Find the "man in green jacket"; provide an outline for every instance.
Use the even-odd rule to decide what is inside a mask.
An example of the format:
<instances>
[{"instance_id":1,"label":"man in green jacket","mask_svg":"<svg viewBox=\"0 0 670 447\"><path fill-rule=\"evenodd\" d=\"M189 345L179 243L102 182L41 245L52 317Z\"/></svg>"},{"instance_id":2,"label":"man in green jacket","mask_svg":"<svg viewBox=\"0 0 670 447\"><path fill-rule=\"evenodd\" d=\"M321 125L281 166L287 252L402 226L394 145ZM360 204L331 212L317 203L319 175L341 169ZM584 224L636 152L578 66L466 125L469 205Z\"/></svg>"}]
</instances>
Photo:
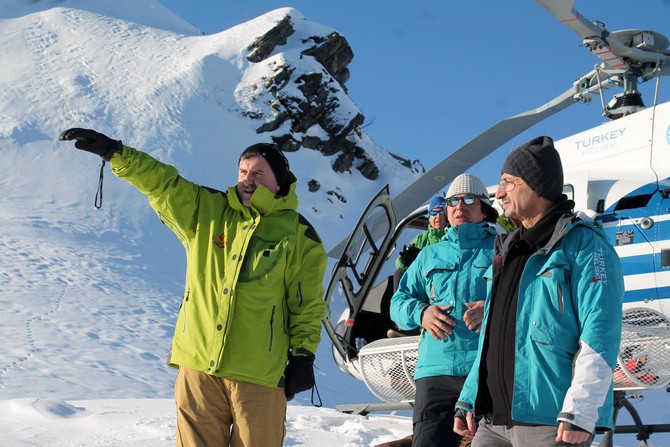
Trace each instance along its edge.
<instances>
[{"instance_id":1,"label":"man in green jacket","mask_svg":"<svg viewBox=\"0 0 670 447\"><path fill-rule=\"evenodd\" d=\"M395 264L397 270L403 271L407 270L418 254L420 250L429 245L439 242L446 233L447 221L445 213L446 199L439 195L432 198L428 206L429 211L428 216L429 224L427 229L414 237L408 246L407 246L400 252Z\"/></svg>"},{"instance_id":2,"label":"man in green jacket","mask_svg":"<svg viewBox=\"0 0 670 447\"><path fill-rule=\"evenodd\" d=\"M445 213L446 200L443 196L439 195L432 198L429 204L428 220L429 220L428 228L414 237L409 245L405 246L397 258L395 263L396 269L394 276L394 291L397 290L402 276L416 258L421 250L427 246L439 242L445 234L448 222Z\"/></svg>"},{"instance_id":3,"label":"man in green jacket","mask_svg":"<svg viewBox=\"0 0 670 447\"><path fill-rule=\"evenodd\" d=\"M285 430L286 403L298 393L314 386L313 360L320 339L321 319L324 315L323 284L327 255L318 234L305 218L297 212L296 178L290 170L288 162L276 145L264 143L255 144L243 151L238 164L238 183L224 192L200 186L181 177L175 168L93 130L72 127L61 134L60 140L74 140L76 148L97 154L110 163L114 174L132 184L148 197L151 206L161 219L178 237L186 250L187 264L185 291L178 316L168 363L179 368L175 386L177 410L177 446L282 446Z\"/></svg>"}]
</instances>

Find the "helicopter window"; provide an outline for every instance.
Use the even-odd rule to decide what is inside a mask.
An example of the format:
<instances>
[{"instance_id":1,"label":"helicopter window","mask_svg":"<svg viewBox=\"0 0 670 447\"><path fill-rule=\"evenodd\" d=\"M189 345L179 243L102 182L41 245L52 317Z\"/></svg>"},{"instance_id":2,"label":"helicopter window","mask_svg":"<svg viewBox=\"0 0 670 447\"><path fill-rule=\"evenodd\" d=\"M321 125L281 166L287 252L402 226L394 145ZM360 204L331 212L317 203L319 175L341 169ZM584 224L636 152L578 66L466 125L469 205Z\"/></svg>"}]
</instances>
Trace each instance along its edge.
<instances>
[{"instance_id":1,"label":"helicopter window","mask_svg":"<svg viewBox=\"0 0 670 447\"><path fill-rule=\"evenodd\" d=\"M569 184L565 184L563 187L563 194L565 194L570 200L574 200L574 189L573 185Z\"/></svg>"},{"instance_id":2,"label":"helicopter window","mask_svg":"<svg viewBox=\"0 0 670 447\"><path fill-rule=\"evenodd\" d=\"M661 264L663 268L666 268L670 267L670 249L662 249L661 252Z\"/></svg>"},{"instance_id":3,"label":"helicopter window","mask_svg":"<svg viewBox=\"0 0 670 447\"><path fill-rule=\"evenodd\" d=\"M423 215L409 222L406 228L409 229L418 229L422 231L424 231L427 227L429 222L427 218Z\"/></svg>"},{"instance_id":4,"label":"helicopter window","mask_svg":"<svg viewBox=\"0 0 670 447\"><path fill-rule=\"evenodd\" d=\"M352 236L346 259L347 277L354 280L351 284L355 284L354 294L357 294L368 276L373 265L374 258L379 252L383 243L385 235L390 232L388 216L386 210L382 207L376 207L366 220Z\"/></svg>"},{"instance_id":5,"label":"helicopter window","mask_svg":"<svg viewBox=\"0 0 670 447\"><path fill-rule=\"evenodd\" d=\"M652 194L641 194L643 195L630 196L624 197L620 199L614 209L616 211L621 210L638 208L645 207L651 199Z\"/></svg>"}]
</instances>

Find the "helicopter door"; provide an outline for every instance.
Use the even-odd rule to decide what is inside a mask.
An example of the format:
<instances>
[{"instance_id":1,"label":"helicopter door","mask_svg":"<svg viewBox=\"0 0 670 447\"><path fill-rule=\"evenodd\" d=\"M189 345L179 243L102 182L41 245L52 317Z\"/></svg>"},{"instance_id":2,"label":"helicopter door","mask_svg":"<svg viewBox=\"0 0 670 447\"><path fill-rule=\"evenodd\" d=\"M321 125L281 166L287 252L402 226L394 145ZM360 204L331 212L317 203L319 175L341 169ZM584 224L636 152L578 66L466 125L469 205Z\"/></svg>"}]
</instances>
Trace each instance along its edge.
<instances>
[{"instance_id":1,"label":"helicopter door","mask_svg":"<svg viewBox=\"0 0 670 447\"><path fill-rule=\"evenodd\" d=\"M369 204L346 243L332 272L331 279L324 298L327 302L326 313L323 323L325 329L333 344L335 359L341 368L346 371L342 362L346 365L357 356L356 344L355 340L360 332L356 323L375 278L385 259L393 240L396 218L391 203L388 185L385 185L376 195Z\"/></svg>"},{"instance_id":2,"label":"helicopter door","mask_svg":"<svg viewBox=\"0 0 670 447\"><path fill-rule=\"evenodd\" d=\"M654 121L661 124L653 127L652 150L652 156L651 165L658 179L658 191L654 197L659 200L653 222L646 222L653 225L656 237L655 256L656 268L655 272L657 288L661 305L661 312L670 316L670 215L668 211L670 207L670 161L668 155L668 146L670 142L670 128L668 124L670 117L670 103L665 103L656 107L654 111Z\"/></svg>"},{"instance_id":3,"label":"helicopter door","mask_svg":"<svg viewBox=\"0 0 670 447\"><path fill-rule=\"evenodd\" d=\"M625 293L624 300L624 309L633 306L638 306L642 303L646 307L661 311L656 281L655 248L658 237L656 232L658 225L654 225L654 218L658 213L658 193L653 192L655 185L651 184L619 199L612 211L607 211L602 217L603 226L612 239L614 247L621 260L624 274Z\"/></svg>"}]
</instances>

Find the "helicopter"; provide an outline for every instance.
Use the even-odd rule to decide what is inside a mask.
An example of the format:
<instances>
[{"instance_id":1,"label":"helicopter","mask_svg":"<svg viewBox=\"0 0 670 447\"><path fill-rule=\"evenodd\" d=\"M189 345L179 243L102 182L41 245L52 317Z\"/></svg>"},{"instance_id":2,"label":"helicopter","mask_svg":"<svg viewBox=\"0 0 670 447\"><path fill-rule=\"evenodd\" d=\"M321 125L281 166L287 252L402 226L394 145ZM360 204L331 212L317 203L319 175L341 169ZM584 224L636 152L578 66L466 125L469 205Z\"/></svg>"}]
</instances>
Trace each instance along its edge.
<instances>
[{"instance_id":1,"label":"helicopter","mask_svg":"<svg viewBox=\"0 0 670 447\"><path fill-rule=\"evenodd\" d=\"M638 88L640 83L656 80L656 99L661 77L670 75L670 40L656 31L636 29L609 32L603 23L589 20L573 8L573 0L534 0L542 7L581 38L583 44L600 62L595 68L575 81L565 92L536 108L498 122L453 152L392 199L388 186L383 187L371 200L348 239L335 246L328 255L336 260L325 296L327 310L322 326L332 342L333 357L341 370L362 381L384 403L337 407L342 411L355 412L411 408L415 392L413 375L418 355L419 335L388 337L388 330L395 326L389 315L389 303L394 291L393 276L398 249L427 227L428 200L462 173L525 130L576 103L600 99L607 122L554 142L563 163L565 183L563 192L574 201L580 214L601 224L622 262L625 287L621 344L613 378L615 393L615 418L620 409L627 409L636 426L619 426L604 435L600 446L612 445L613 433L636 433L643 442L654 432L670 432L670 424L645 425L626 397L646 390L666 388L670 385L670 166L670 102L645 106ZM604 95L614 89L623 90L606 103ZM488 188L493 199L497 184Z\"/></svg>"}]
</instances>

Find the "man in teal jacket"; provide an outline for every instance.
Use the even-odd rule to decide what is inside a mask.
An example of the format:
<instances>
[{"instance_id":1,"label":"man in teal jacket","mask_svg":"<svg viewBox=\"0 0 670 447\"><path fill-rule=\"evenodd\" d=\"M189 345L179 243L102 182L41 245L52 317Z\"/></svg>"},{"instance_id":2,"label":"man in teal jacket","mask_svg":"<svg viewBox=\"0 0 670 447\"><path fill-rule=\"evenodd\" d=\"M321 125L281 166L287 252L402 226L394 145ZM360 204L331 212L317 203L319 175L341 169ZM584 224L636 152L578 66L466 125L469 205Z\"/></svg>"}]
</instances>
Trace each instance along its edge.
<instances>
[{"instance_id":1,"label":"man in teal jacket","mask_svg":"<svg viewBox=\"0 0 670 447\"><path fill-rule=\"evenodd\" d=\"M296 180L285 157L275 145L262 143L251 146L242 153L238 167L238 184L223 192L197 185L181 177L175 168L93 130L74 128L62 132L60 140L74 140L76 148L95 153L111 163L114 174L132 184L148 197L152 208L183 244L187 257L186 285L172 342L169 364L179 368L175 386L177 410L177 445L190 447L205 446L282 446L286 404L296 393L314 386L313 363L320 335L324 306L322 284L328 257L314 228L297 211Z\"/></svg>"},{"instance_id":2,"label":"man in teal jacket","mask_svg":"<svg viewBox=\"0 0 670 447\"><path fill-rule=\"evenodd\" d=\"M422 327L415 371L416 394L413 412L413 447L436 446L457 447L461 438L453 432L454 407L466 377L475 359L487 287L483 276L491 264L497 214L490 204L487 190L481 180L469 174L462 174L452 182L446 196L447 216L450 226L441 241L423 248L416 259L402 277L399 287L391 299L390 315L393 320L401 329L408 330Z\"/></svg>"},{"instance_id":3,"label":"man in teal jacket","mask_svg":"<svg viewBox=\"0 0 670 447\"><path fill-rule=\"evenodd\" d=\"M539 447L569 444L586 447L591 445L596 428L611 428L613 424L613 403L612 378L620 342L623 293L623 277L619 258L597 223L580 221L572 211L574 203L563 194L563 174L560 157L550 137L538 137L510 153L504 164L496 196L500 201L506 216L518 219L523 223L517 231L497 238L492 268L486 275L493 279L485 311L484 328L475 364L467 379L458 402L454 430L468 436L475 435L472 446ZM480 420L477 428L474 415Z\"/></svg>"}]
</instances>

